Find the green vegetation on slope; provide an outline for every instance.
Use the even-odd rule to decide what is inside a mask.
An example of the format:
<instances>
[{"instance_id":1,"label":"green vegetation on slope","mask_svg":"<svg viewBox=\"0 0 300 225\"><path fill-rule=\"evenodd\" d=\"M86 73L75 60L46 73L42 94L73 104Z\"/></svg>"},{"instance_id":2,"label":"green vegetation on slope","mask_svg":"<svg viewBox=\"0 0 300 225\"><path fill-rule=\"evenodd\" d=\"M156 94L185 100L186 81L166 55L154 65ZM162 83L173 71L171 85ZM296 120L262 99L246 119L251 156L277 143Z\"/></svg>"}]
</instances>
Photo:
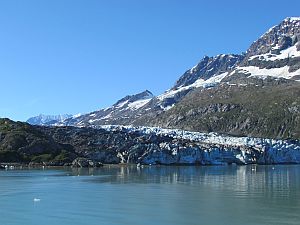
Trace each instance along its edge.
<instances>
[{"instance_id":1,"label":"green vegetation on slope","mask_svg":"<svg viewBox=\"0 0 300 225\"><path fill-rule=\"evenodd\" d=\"M45 162L61 163L70 162L74 157L71 149L64 149L65 146L61 145L56 142L49 136L48 136L37 128L26 123L19 122L15 122L8 119L0 119L0 162L23 162L27 163L32 162L40 163Z\"/></svg>"}]
</instances>

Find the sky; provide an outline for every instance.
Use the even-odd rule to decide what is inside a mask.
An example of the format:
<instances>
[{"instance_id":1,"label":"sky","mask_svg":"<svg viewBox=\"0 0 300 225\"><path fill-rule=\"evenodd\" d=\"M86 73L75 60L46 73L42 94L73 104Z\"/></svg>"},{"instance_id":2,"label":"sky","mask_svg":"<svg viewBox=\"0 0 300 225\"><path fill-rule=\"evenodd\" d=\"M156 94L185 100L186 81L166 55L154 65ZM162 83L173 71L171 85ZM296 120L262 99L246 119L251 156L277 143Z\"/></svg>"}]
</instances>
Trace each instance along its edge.
<instances>
[{"instance_id":1,"label":"sky","mask_svg":"<svg viewBox=\"0 0 300 225\"><path fill-rule=\"evenodd\" d=\"M279 23L288 16L299 16L300 0L279 1L257 0L246 1L228 0L203 1L199 0L25 0L0 0L0 117L6 117L16 120L24 121L31 117L42 113L51 115L68 113L73 114L90 112L111 105L124 96L134 94L148 89L156 95L160 94L171 87L184 72L199 62L204 55L213 56L224 53L238 53L245 52L252 42L258 38L271 27Z\"/></svg>"}]
</instances>

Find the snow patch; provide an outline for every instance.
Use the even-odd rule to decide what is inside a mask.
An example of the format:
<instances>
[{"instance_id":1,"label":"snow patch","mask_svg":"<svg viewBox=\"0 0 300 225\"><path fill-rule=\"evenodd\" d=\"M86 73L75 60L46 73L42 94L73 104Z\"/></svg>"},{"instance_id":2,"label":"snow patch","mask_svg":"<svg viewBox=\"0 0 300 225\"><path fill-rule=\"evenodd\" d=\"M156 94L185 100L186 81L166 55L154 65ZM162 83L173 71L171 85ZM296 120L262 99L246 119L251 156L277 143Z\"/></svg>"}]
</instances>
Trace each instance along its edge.
<instances>
[{"instance_id":1,"label":"snow patch","mask_svg":"<svg viewBox=\"0 0 300 225\"><path fill-rule=\"evenodd\" d=\"M300 69L297 69L299 70L293 72L289 72L289 66L285 66L280 68L262 69L261 69L258 67L252 66L248 66L250 67L237 67L237 69L236 70L244 73L248 73L252 75L249 77L259 76L257 77L265 78L269 76L280 78L290 79L295 76L298 75L300 75Z\"/></svg>"},{"instance_id":2,"label":"snow patch","mask_svg":"<svg viewBox=\"0 0 300 225\"><path fill-rule=\"evenodd\" d=\"M75 119L83 115L80 113L77 114L73 116L72 115L72 119Z\"/></svg>"},{"instance_id":3,"label":"snow patch","mask_svg":"<svg viewBox=\"0 0 300 225\"><path fill-rule=\"evenodd\" d=\"M252 56L249 59L250 61L255 59L257 58L261 60L268 61L272 61L279 60L283 59L290 58L300 57L300 51L298 51L296 46L295 45L291 47L281 51L279 55L269 53L265 54L258 55ZM278 45L272 48L274 49L278 49Z\"/></svg>"},{"instance_id":4,"label":"snow patch","mask_svg":"<svg viewBox=\"0 0 300 225\"><path fill-rule=\"evenodd\" d=\"M138 100L128 104L128 107L133 110L136 110L142 107L148 103L151 99L150 97L150 99L146 99Z\"/></svg>"},{"instance_id":5,"label":"snow patch","mask_svg":"<svg viewBox=\"0 0 300 225\"><path fill-rule=\"evenodd\" d=\"M171 98L175 96L176 94L189 89L194 88L204 87L204 88L213 86L217 84L218 83L220 83L223 78L228 75L228 72L226 72L212 77L206 80L200 78L193 83L193 84L185 86L181 86L174 90L174 89L167 90L166 92L158 96L157 98L161 101L167 98Z\"/></svg>"}]
</instances>

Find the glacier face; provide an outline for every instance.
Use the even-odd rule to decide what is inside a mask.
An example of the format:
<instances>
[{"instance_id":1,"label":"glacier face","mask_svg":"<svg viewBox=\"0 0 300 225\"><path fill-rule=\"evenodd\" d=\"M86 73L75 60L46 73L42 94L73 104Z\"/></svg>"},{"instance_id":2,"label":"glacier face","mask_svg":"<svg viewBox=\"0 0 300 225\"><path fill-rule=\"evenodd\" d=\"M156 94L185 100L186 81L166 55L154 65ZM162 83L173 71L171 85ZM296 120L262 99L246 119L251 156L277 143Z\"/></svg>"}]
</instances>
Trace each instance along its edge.
<instances>
[{"instance_id":1,"label":"glacier face","mask_svg":"<svg viewBox=\"0 0 300 225\"><path fill-rule=\"evenodd\" d=\"M149 141L139 141L128 143L128 148L124 151L117 150L117 156L121 162L125 163L158 164L191 164L208 165L241 164L271 164L300 163L300 141L295 141L281 140L258 138L244 137L235 137L213 133L190 132L177 129L163 129L155 127L110 126L101 126L97 129L103 129L112 133L123 132L121 133L137 134ZM95 157L99 160L95 151L90 157ZM141 137L139 140L143 140Z\"/></svg>"}]
</instances>

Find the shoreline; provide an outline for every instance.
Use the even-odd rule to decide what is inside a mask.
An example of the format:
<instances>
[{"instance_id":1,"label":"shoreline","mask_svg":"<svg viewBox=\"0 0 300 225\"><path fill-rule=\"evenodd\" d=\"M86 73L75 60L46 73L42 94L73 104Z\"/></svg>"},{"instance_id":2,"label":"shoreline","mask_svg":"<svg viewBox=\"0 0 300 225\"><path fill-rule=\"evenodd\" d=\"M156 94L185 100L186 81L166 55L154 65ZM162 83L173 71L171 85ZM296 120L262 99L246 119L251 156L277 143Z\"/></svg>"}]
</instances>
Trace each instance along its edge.
<instances>
[{"instance_id":1,"label":"shoreline","mask_svg":"<svg viewBox=\"0 0 300 225\"><path fill-rule=\"evenodd\" d=\"M39 164L31 165L27 163L2 163L4 162L0 163L0 171L2 170L29 169L55 169L55 168L59 169L63 168L84 169L96 169L105 167L106 168L110 168L131 167L143 168L146 167L162 167L160 166L167 167L205 167L218 166L222 167L239 166L269 166L290 165L300 165L299 163L288 163L266 164L260 164L256 163L248 164L238 164L234 163L230 164L204 164L206 165L198 164L148 164L144 164L142 165L133 163L105 164L101 165L103 166L97 167L88 166L86 167L81 167L69 165L45 165Z\"/></svg>"}]
</instances>

